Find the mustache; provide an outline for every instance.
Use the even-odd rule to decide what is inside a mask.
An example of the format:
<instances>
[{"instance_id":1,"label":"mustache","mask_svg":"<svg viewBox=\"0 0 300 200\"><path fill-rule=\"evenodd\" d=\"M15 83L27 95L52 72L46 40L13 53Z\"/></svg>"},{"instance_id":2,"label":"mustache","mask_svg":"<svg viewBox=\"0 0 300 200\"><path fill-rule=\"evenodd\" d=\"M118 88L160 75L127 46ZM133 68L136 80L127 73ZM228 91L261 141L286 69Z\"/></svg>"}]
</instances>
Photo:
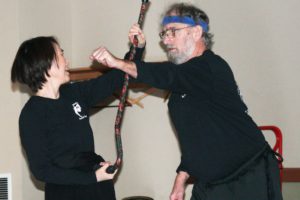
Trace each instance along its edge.
<instances>
[{"instance_id":1,"label":"mustache","mask_svg":"<svg viewBox=\"0 0 300 200\"><path fill-rule=\"evenodd\" d=\"M169 54L170 52L169 51L176 49L174 50L178 49L174 46L172 45L167 45L166 47L165 45L165 49Z\"/></svg>"},{"instance_id":2,"label":"mustache","mask_svg":"<svg viewBox=\"0 0 300 200\"><path fill-rule=\"evenodd\" d=\"M177 48L175 46L171 45L166 45L165 47L168 49L172 49Z\"/></svg>"}]
</instances>

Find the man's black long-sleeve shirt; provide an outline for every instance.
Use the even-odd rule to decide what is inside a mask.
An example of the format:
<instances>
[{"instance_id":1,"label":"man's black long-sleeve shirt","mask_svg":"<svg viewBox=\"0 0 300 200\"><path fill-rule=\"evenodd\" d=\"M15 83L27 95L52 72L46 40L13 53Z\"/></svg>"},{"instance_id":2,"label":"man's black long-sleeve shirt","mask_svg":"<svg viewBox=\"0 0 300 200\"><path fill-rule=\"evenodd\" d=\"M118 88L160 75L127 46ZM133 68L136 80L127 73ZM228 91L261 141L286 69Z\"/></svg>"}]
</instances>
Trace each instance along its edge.
<instances>
[{"instance_id":1,"label":"man's black long-sleeve shirt","mask_svg":"<svg viewBox=\"0 0 300 200\"><path fill-rule=\"evenodd\" d=\"M182 156L180 165L177 170L187 172L192 176L196 177L201 182L205 183L220 179L235 171L239 167L263 148L265 140L261 132L251 118L247 113L247 108L241 98L232 72L228 64L220 57L216 55L210 50L206 50L201 56L193 58L185 63L178 65L173 64L169 62L155 63L136 62L138 75L137 80L158 88L170 90L171 94L168 105L171 119L176 129L181 149Z\"/></svg>"}]
</instances>

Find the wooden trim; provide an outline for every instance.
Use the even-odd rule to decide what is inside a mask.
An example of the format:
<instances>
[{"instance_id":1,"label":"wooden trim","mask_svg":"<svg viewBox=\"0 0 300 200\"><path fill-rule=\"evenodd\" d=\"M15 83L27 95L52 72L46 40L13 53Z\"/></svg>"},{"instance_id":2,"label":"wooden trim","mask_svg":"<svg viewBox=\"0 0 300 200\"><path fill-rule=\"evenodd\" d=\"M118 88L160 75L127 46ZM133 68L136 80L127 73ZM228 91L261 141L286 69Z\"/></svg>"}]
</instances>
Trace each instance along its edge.
<instances>
[{"instance_id":1,"label":"wooden trim","mask_svg":"<svg viewBox=\"0 0 300 200\"><path fill-rule=\"evenodd\" d=\"M85 67L75 68L69 69L70 77L70 82L73 82L87 80L95 78L100 76L108 72L110 69L103 67L99 66L101 67ZM110 105L110 104L115 98L119 99L120 97L118 93L114 93L111 97L109 97L93 108L98 109L100 109L106 107L118 107L118 105ZM140 90L142 89L149 88L149 86L145 84L141 83L130 83L129 86L130 89L136 89ZM132 104L135 104L143 108L142 104L138 101L136 102L130 98L129 97L126 99L126 103L125 106L132 106Z\"/></svg>"},{"instance_id":2,"label":"wooden trim","mask_svg":"<svg viewBox=\"0 0 300 200\"><path fill-rule=\"evenodd\" d=\"M300 182L300 168L284 168L283 171L283 182Z\"/></svg>"},{"instance_id":3,"label":"wooden trim","mask_svg":"<svg viewBox=\"0 0 300 200\"><path fill-rule=\"evenodd\" d=\"M100 76L109 71L109 69L105 69L104 67L82 67L78 68L74 68L69 70L71 83L73 81L78 81L91 79ZM144 88L149 88L149 86L143 83L130 83L129 88L133 89Z\"/></svg>"},{"instance_id":4,"label":"wooden trim","mask_svg":"<svg viewBox=\"0 0 300 200\"><path fill-rule=\"evenodd\" d=\"M69 71L70 73L70 80L73 81L85 80L95 78L101 75L105 72L104 70L100 68L90 67L83 67L81 68L70 69Z\"/></svg>"}]
</instances>

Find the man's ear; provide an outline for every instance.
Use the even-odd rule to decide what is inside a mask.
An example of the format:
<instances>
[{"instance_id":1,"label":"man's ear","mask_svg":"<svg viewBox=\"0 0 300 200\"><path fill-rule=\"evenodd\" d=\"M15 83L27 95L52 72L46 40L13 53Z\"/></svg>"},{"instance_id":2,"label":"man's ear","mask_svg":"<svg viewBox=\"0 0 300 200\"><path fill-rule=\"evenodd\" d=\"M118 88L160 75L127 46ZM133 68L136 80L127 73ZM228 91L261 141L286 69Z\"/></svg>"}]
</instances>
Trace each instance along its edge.
<instances>
[{"instance_id":1,"label":"man's ear","mask_svg":"<svg viewBox=\"0 0 300 200\"><path fill-rule=\"evenodd\" d=\"M194 27L194 34L193 35L195 40L197 41L201 39L203 32L203 30L201 26L199 25L198 25Z\"/></svg>"}]
</instances>

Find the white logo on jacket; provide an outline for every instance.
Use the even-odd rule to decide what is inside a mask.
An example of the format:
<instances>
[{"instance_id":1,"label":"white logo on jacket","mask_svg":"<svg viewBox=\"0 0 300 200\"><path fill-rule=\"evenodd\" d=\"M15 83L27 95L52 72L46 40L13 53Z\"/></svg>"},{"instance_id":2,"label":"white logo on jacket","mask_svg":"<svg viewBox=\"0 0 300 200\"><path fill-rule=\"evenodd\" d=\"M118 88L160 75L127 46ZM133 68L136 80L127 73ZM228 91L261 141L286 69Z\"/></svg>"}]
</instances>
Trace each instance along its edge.
<instances>
[{"instance_id":1,"label":"white logo on jacket","mask_svg":"<svg viewBox=\"0 0 300 200\"><path fill-rule=\"evenodd\" d=\"M81 107L78 102L76 102L72 104L73 108L74 111L77 116L79 116L79 120L81 120L87 117L87 115L81 115L80 112L82 111Z\"/></svg>"}]
</instances>

